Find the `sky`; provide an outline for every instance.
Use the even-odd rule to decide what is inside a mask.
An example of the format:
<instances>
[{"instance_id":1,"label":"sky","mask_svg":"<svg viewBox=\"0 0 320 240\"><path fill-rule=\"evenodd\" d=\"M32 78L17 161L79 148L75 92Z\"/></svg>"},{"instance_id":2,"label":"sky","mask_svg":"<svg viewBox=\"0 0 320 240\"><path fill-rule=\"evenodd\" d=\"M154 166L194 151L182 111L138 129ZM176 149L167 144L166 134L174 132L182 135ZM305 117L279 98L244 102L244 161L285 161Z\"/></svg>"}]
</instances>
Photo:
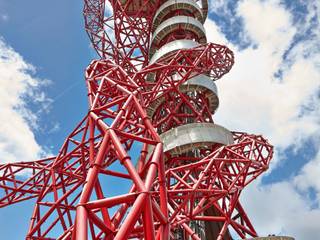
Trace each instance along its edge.
<instances>
[{"instance_id":1,"label":"sky","mask_svg":"<svg viewBox=\"0 0 320 240\"><path fill-rule=\"evenodd\" d=\"M320 75L320 2L316 0L241 0L210 0L209 5L209 16L205 24L208 41L227 45L235 54L235 65L230 72L217 82L220 100L220 107L214 116L215 122L231 130L262 134L275 146L275 155L268 172L254 182L242 193L241 200L252 222L260 235L276 234L293 236L298 240L312 240L320 238ZM82 1L0 0L0 162L28 161L56 153L68 134L86 113L87 105L84 71L91 60L97 57L91 47L83 27L82 8ZM23 239L26 233L34 202L32 200L0 210L0 224L1 238L14 240Z\"/></svg>"}]
</instances>

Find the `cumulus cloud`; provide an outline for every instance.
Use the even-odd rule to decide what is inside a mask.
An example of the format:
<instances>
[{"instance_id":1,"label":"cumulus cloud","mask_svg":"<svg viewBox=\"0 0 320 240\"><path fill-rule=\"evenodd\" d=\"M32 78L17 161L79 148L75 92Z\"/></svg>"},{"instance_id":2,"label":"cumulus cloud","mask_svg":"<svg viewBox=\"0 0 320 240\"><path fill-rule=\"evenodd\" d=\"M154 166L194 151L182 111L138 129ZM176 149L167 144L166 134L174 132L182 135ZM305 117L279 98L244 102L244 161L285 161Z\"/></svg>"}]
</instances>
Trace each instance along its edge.
<instances>
[{"instance_id":1,"label":"cumulus cloud","mask_svg":"<svg viewBox=\"0 0 320 240\"><path fill-rule=\"evenodd\" d=\"M218 122L223 122L231 128L242 129L266 134L277 147L285 148L293 144L298 144L319 130L319 123L317 119L320 115L320 112L315 101L318 96L320 84L319 78L320 76L319 67L315 57L304 57L305 43L298 44L290 53L290 60L284 61L283 57L293 42L295 34L300 28L292 24L292 15L279 2L273 1L242 1L238 7L238 13L244 20L246 33L256 43L255 47L237 51L237 46L230 45L235 50L236 62L231 72L224 77L218 84L220 90L221 106L216 116ZM307 107L313 111L302 111ZM275 76L281 70L281 77Z\"/></svg>"},{"instance_id":2,"label":"cumulus cloud","mask_svg":"<svg viewBox=\"0 0 320 240\"><path fill-rule=\"evenodd\" d=\"M294 183L297 188L304 193L308 193L309 190L314 191L315 191L316 197L317 205L320 206L320 183L319 179L320 173L320 151L319 151L315 158L304 166L300 172L293 180Z\"/></svg>"},{"instance_id":3,"label":"cumulus cloud","mask_svg":"<svg viewBox=\"0 0 320 240\"><path fill-rule=\"evenodd\" d=\"M297 239L309 240L318 239L320 235L319 229L320 213L320 183L319 179L320 173L320 151L313 160L312 158L306 165L304 165L298 174L286 180L271 184L264 185L260 182L256 182L248 187L242 194L241 199L248 214L251 218L258 232L261 236L270 234L287 235L293 236ZM313 193L317 196L314 198L310 193Z\"/></svg>"},{"instance_id":4,"label":"cumulus cloud","mask_svg":"<svg viewBox=\"0 0 320 240\"><path fill-rule=\"evenodd\" d=\"M0 16L1 20L5 22L9 20L9 18L7 14L1 14Z\"/></svg>"},{"instance_id":5,"label":"cumulus cloud","mask_svg":"<svg viewBox=\"0 0 320 240\"><path fill-rule=\"evenodd\" d=\"M295 185L287 181L284 181L269 185L263 185L256 183L252 184L242 195L242 199L247 213L250 217L258 233L262 236L266 236L270 234L287 235L295 237L297 239L308 240L317 239L319 236L319 230L320 208L312 208L312 201L304 197L298 191Z\"/></svg>"},{"instance_id":6,"label":"cumulus cloud","mask_svg":"<svg viewBox=\"0 0 320 240\"><path fill-rule=\"evenodd\" d=\"M38 78L34 77L35 72L35 68L29 64L16 52L0 38L0 100L0 124L0 162L3 163L7 162L26 161L34 160L45 154L44 149L40 146L35 137L34 133L38 128L38 117L29 106L29 104L37 104L38 112L42 105L47 105L51 102L42 91L42 87L48 84L48 80Z\"/></svg>"},{"instance_id":7,"label":"cumulus cloud","mask_svg":"<svg viewBox=\"0 0 320 240\"><path fill-rule=\"evenodd\" d=\"M220 14L226 13L229 17L242 21L242 29L239 29L239 42L250 39L251 43L249 47L243 48L225 35L222 27L212 20L207 21L206 25L209 41L227 44L235 53L236 62L231 72L218 81L220 100L220 106L215 116L216 122L227 127L232 130L246 131L251 133L264 134L276 148L276 155L268 174L283 161L287 158L285 150L291 148L298 149L304 147L307 141L319 146L320 128L320 46L319 41L320 37L319 24L320 3L316 1L299 2L306 10L306 15L296 18L295 13L279 0L244 0L232 4L228 1L213 1L212 11L219 9ZM318 226L320 219L319 201L320 197L320 149L316 157L307 161L297 175L272 184L264 185L260 181L246 189L242 198L245 207L260 235L275 234L287 234L293 236L297 239L310 240L320 237ZM235 16L230 15L230 6L234 7ZM316 199L310 196L310 192L314 192Z\"/></svg>"}]
</instances>

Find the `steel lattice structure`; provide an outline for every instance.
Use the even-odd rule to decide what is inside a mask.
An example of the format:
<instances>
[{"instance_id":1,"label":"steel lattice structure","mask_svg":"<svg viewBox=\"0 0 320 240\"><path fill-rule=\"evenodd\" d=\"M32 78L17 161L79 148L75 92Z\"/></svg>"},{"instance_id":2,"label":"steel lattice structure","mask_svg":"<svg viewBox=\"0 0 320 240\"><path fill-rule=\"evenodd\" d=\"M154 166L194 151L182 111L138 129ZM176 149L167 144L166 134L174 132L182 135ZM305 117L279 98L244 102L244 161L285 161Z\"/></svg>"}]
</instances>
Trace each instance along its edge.
<instances>
[{"instance_id":1,"label":"steel lattice structure","mask_svg":"<svg viewBox=\"0 0 320 240\"><path fill-rule=\"evenodd\" d=\"M79 240L96 239L115 240L128 239L197 239L231 239L230 228L241 238L256 237L256 233L239 200L240 193L247 185L267 169L273 153L273 147L261 136L229 131L213 122L213 115L219 104L215 81L230 71L234 61L233 53L225 46L207 42L203 24L206 18L208 7L207 1L183 0L117 0L85 0L84 13L86 30L93 45L102 59L91 62L86 71L86 80L88 91L89 110L87 114L65 140L57 156L32 162L11 163L0 165L0 208L32 198L36 201L26 239L75 239Z\"/></svg>"}]
</instances>

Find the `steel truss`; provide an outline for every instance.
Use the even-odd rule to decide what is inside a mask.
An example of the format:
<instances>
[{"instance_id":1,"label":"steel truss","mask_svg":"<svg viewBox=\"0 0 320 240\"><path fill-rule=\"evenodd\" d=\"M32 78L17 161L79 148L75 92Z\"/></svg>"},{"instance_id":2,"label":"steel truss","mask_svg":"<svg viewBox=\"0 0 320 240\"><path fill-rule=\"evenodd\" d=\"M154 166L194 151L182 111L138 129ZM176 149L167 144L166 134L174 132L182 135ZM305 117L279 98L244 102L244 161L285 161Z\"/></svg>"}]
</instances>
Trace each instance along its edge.
<instances>
[{"instance_id":1,"label":"steel truss","mask_svg":"<svg viewBox=\"0 0 320 240\"><path fill-rule=\"evenodd\" d=\"M101 56L101 60L94 60L86 69L86 81L88 90L89 110L87 114L65 140L57 156L32 162L9 163L0 165L0 208L34 197L36 201L26 239L74 239L78 240L97 239L159 239L230 239L230 228L243 239L257 234L239 201L239 196L244 188L267 169L273 154L273 147L261 136L232 131L232 142L226 144L218 143L198 142L188 147L184 146L168 150L163 135L169 131L193 124L214 124L212 116L218 104L208 97L214 95L206 88L195 88L190 82L197 77L206 76L216 81L231 70L234 60L233 52L226 47L208 42L191 48L183 48L172 51L149 64L150 37L153 17L163 1L110 1L112 9L108 10L105 0L85 0L84 12L86 29L94 47ZM206 15L207 7L206 2L202 0L202 12ZM165 41L173 41L168 36Z\"/></svg>"}]
</instances>

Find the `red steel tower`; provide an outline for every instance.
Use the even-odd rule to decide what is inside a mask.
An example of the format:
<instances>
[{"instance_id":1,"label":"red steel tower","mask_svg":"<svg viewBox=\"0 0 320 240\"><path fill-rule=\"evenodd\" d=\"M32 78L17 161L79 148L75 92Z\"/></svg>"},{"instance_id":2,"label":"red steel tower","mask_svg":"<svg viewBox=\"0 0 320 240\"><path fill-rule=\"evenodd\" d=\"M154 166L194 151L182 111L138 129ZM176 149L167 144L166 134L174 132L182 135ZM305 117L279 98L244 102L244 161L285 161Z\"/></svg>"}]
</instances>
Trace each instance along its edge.
<instances>
[{"instance_id":1,"label":"red steel tower","mask_svg":"<svg viewBox=\"0 0 320 240\"><path fill-rule=\"evenodd\" d=\"M101 58L92 62L86 70L89 110L87 114L65 140L57 156L32 162L9 163L0 165L0 208L31 198L36 200L26 239L70 239L74 240L103 239L107 240L138 239L154 240L181 239L185 240L216 239L221 240L232 239L232 235L243 239L258 236L239 201L242 189L267 169L273 153L273 147L261 136L231 131L214 123L213 116L219 105L218 91L215 82L230 70L234 62L233 52L225 46L207 42L203 24L207 16L208 8L207 0L109 0L85 0L84 13L86 30L93 45Z\"/></svg>"}]
</instances>

